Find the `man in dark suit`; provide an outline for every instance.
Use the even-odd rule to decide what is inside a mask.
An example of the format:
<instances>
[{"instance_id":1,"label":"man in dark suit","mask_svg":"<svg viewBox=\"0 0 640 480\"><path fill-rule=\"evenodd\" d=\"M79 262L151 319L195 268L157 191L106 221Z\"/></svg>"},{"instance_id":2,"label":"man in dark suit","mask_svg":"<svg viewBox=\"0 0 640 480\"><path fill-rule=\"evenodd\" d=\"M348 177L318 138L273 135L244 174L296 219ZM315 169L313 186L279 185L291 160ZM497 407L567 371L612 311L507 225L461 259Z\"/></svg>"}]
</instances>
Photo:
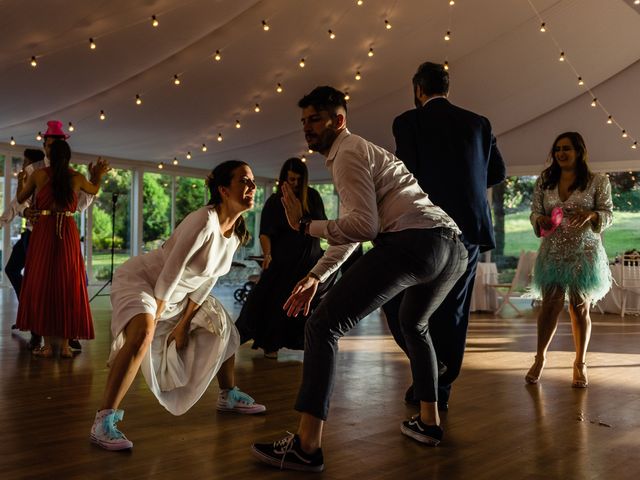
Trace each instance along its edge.
<instances>
[{"instance_id":1,"label":"man in dark suit","mask_svg":"<svg viewBox=\"0 0 640 480\"><path fill-rule=\"evenodd\" d=\"M451 385L459 374L464 353L472 292L479 253L496 248L490 210L487 198L487 189L505 180L505 166L491 130L490 122L486 118L451 104L447 99L449 87L449 76L443 65L427 62L420 65L413 79L416 108L405 112L394 120L393 131L396 143L396 156L403 161L433 202L450 215L462 231L462 240L469 254L468 266L465 272L433 315L430 322L430 332L440 366L438 389L438 407L447 411ZM383 307L392 333L399 346L406 352L406 347L398 322L400 298L396 297ZM408 403L415 403L411 386L404 397Z\"/></svg>"}]
</instances>

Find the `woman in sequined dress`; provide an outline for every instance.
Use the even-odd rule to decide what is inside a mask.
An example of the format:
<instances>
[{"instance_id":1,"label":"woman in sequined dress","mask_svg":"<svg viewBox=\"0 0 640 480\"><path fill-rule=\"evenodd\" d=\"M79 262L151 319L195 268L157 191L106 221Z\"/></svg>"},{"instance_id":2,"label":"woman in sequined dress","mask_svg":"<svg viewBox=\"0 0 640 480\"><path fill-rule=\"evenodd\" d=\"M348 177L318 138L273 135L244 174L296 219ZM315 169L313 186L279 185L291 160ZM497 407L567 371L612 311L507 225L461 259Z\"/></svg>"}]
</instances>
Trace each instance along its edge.
<instances>
[{"instance_id":1,"label":"woman in sequined dress","mask_svg":"<svg viewBox=\"0 0 640 480\"><path fill-rule=\"evenodd\" d=\"M606 175L592 173L587 166L587 152L583 138L576 132L566 132L559 135L554 142L549 157L552 164L542 172L535 185L532 206L531 220L536 236L543 237L534 269L533 290L537 297L542 297L542 304L537 321L538 329L537 351L535 359L525 378L528 384L538 383L545 363L547 350L557 327L559 314L567 297L576 354L573 370L572 387L585 388L588 384L586 362L586 354L591 332L590 305L603 297L611 287L611 277L607 257L600 238L600 233L612 223L612 204L610 183ZM562 210L562 221L556 227L551 219L552 211L557 208Z\"/></svg>"}]
</instances>

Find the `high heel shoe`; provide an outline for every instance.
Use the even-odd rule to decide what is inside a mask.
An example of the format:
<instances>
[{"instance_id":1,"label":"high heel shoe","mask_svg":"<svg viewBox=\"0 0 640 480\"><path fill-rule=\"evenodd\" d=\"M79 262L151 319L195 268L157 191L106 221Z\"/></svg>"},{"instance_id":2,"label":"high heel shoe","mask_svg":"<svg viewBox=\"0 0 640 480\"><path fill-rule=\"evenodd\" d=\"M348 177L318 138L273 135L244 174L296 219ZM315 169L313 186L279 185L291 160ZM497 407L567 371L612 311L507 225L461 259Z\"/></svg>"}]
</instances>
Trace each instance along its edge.
<instances>
[{"instance_id":1,"label":"high heel shoe","mask_svg":"<svg viewBox=\"0 0 640 480\"><path fill-rule=\"evenodd\" d=\"M572 388L587 388L588 384L587 373L587 367L585 362L574 362L573 369L573 375Z\"/></svg>"},{"instance_id":2,"label":"high heel shoe","mask_svg":"<svg viewBox=\"0 0 640 480\"><path fill-rule=\"evenodd\" d=\"M51 358L53 355L53 350L51 346L46 345L39 348L32 350L32 354L37 357L44 358Z\"/></svg>"},{"instance_id":3,"label":"high heel shoe","mask_svg":"<svg viewBox=\"0 0 640 480\"><path fill-rule=\"evenodd\" d=\"M534 363L529 370L525 377L526 383L531 384L538 384L543 369L545 364L545 359L540 360L536 354Z\"/></svg>"}]
</instances>

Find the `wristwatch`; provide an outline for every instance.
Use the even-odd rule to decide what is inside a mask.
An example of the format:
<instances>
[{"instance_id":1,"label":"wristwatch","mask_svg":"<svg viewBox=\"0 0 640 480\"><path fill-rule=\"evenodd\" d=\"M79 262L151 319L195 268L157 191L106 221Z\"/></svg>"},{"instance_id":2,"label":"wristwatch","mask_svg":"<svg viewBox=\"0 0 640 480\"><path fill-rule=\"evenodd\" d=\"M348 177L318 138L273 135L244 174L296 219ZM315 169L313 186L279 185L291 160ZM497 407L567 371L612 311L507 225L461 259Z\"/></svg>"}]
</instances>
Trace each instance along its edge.
<instances>
[{"instance_id":1,"label":"wristwatch","mask_svg":"<svg viewBox=\"0 0 640 480\"><path fill-rule=\"evenodd\" d=\"M299 233L303 235L306 234L307 228L310 223L311 223L312 219L308 217L304 216L300 218L299 223L299 230L298 228Z\"/></svg>"}]
</instances>

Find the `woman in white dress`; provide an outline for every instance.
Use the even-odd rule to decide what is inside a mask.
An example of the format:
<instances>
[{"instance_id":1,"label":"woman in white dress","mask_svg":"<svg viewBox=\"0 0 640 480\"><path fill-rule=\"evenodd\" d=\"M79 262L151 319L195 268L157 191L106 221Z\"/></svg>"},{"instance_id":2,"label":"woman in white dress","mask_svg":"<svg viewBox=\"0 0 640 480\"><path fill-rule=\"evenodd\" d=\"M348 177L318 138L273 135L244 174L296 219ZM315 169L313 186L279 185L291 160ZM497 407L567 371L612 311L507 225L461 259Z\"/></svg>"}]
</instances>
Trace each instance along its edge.
<instances>
[{"instance_id":1,"label":"woman in white dress","mask_svg":"<svg viewBox=\"0 0 640 480\"><path fill-rule=\"evenodd\" d=\"M220 389L217 410L251 414L263 412L265 408L235 386L234 371L234 356L239 343L239 335L230 317L217 300L209 295L218 278L229 271L236 248L249 238L241 214L253 207L255 188L254 177L248 165L239 161L228 161L217 166L207 179L211 199L209 204L188 215L161 248L128 260L114 274L111 296L113 310L111 328L114 340L109 361L110 369L101 406L97 413L91 431L91 441L108 450L130 449L133 445L115 425L124 415L118 408L140 368L151 390L165 408L174 415L183 414L200 398L213 378L217 377Z\"/></svg>"}]
</instances>

